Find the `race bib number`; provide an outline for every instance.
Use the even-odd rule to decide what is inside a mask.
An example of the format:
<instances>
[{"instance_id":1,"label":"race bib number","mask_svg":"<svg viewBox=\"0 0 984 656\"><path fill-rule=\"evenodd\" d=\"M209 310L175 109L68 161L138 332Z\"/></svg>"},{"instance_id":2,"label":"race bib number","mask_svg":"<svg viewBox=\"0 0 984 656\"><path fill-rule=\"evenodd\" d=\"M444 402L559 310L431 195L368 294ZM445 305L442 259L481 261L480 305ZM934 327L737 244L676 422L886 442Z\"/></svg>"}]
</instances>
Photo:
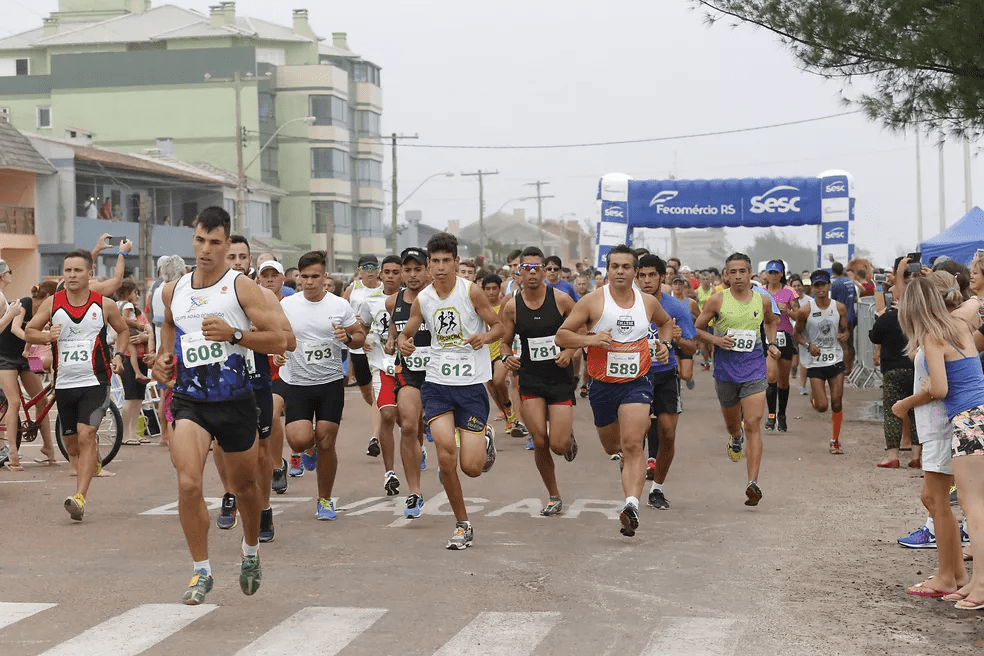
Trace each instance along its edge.
<instances>
[{"instance_id":1,"label":"race bib number","mask_svg":"<svg viewBox=\"0 0 984 656\"><path fill-rule=\"evenodd\" d=\"M323 341L313 342L304 344L302 351L302 356L305 363L310 364L315 364L331 360L339 354L335 347L335 343L332 339Z\"/></svg>"},{"instance_id":2,"label":"race bib number","mask_svg":"<svg viewBox=\"0 0 984 656\"><path fill-rule=\"evenodd\" d=\"M648 342L650 355L653 365L657 364L657 358L659 351L659 346L658 348L659 341L651 338Z\"/></svg>"},{"instance_id":3,"label":"race bib number","mask_svg":"<svg viewBox=\"0 0 984 656\"><path fill-rule=\"evenodd\" d=\"M736 352L741 352L745 353L754 351L757 340L757 332L753 330L728 329L727 336L733 338L734 344L730 350Z\"/></svg>"},{"instance_id":4,"label":"race bib number","mask_svg":"<svg viewBox=\"0 0 984 656\"><path fill-rule=\"evenodd\" d=\"M640 353L627 353L609 352L607 357L606 368L606 374L611 377L618 378L634 379L639 377L640 373Z\"/></svg>"},{"instance_id":5,"label":"race bib number","mask_svg":"<svg viewBox=\"0 0 984 656\"><path fill-rule=\"evenodd\" d=\"M456 352L457 353L440 353L439 357L436 352L433 356L439 358L439 372L442 377L450 379L467 379L472 377L476 373L475 358L473 354Z\"/></svg>"},{"instance_id":6,"label":"race bib number","mask_svg":"<svg viewBox=\"0 0 984 656\"><path fill-rule=\"evenodd\" d=\"M90 361L90 352L91 344L84 340L77 340L75 341L59 341L58 345L59 363L63 365L71 363L82 363Z\"/></svg>"},{"instance_id":7,"label":"race bib number","mask_svg":"<svg viewBox=\"0 0 984 656\"><path fill-rule=\"evenodd\" d=\"M548 336L539 338L531 338L527 340L530 351L530 358L532 362L552 361L562 350L556 345L554 336Z\"/></svg>"},{"instance_id":8,"label":"race bib number","mask_svg":"<svg viewBox=\"0 0 984 656\"><path fill-rule=\"evenodd\" d=\"M787 336L786 331L778 330L776 334L775 344L779 347L784 348L787 343Z\"/></svg>"},{"instance_id":9,"label":"race bib number","mask_svg":"<svg viewBox=\"0 0 984 656\"><path fill-rule=\"evenodd\" d=\"M256 366L254 352L251 350L246 350L244 356L247 374L252 377L256 375Z\"/></svg>"},{"instance_id":10,"label":"race bib number","mask_svg":"<svg viewBox=\"0 0 984 656\"><path fill-rule=\"evenodd\" d=\"M834 364L837 360L837 356L835 350L830 348L826 349L821 349L819 355L815 357L815 361L819 363L828 364L826 365Z\"/></svg>"},{"instance_id":11,"label":"race bib number","mask_svg":"<svg viewBox=\"0 0 984 656\"><path fill-rule=\"evenodd\" d=\"M412 354L403 358L406 368L412 371L425 371L431 356L429 347L416 347Z\"/></svg>"},{"instance_id":12,"label":"race bib number","mask_svg":"<svg viewBox=\"0 0 984 656\"><path fill-rule=\"evenodd\" d=\"M202 332L182 334L181 343L182 359L186 367L194 367L226 362L228 354L225 342L206 341Z\"/></svg>"}]
</instances>

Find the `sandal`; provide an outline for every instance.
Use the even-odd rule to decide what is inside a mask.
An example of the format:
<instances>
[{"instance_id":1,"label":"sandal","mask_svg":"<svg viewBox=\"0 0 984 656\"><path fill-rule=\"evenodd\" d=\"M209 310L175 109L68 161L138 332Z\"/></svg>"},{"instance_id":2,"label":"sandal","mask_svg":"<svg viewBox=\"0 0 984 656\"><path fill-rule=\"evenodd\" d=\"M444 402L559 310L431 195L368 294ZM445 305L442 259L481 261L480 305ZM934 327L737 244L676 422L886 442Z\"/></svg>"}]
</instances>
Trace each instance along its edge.
<instances>
[{"instance_id":1,"label":"sandal","mask_svg":"<svg viewBox=\"0 0 984 656\"><path fill-rule=\"evenodd\" d=\"M25 468L19 464L13 464L8 461L4 463L4 467L8 470L14 472L23 472Z\"/></svg>"},{"instance_id":2,"label":"sandal","mask_svg":"<svg viewBox=\"0 0 984 656\"><path fill-rule=\"evenodd\" d=\"M928 585L929 578L906 589L905 593L914 596L930 598L940 598L950 594L953 594L957 591L945 591L934 588Z\"/></svg>"},{"instance_id":3,"label":"sandal","mask_svg":"<svg viewBox=\"0 0 984 656\"><path fill-rule=\"evenodd\" d=\"M127 439L122 442L123 445L140 445L141 443L139 439Z\"/></svg>"},{"instance_id":4,"label":"sandal","mask_svg":"<svg viewBox=\"0 0 984 656\"><path fill-rule=\"evenodd\" d=\"M918 469L921 468L921 459L919 458L915 458L911 460L910 460L908 464L909 469L910 468L914 468Z\"/></svg>"},{"instance_id":5,"label":"sandal","mask_svg":"<svg viewBox=\"0 0 984 656\"><path fill-rule=\"evenodd\" d=\"M984 600L981 601L973 600L967 597L953 604L956 609L967 610L977 610L984 609Z\"/></svg>"},{"instance_id":6,"label":"sandal","mask_svg":"<svg viewBox=\"0 0 984 656\"><path fill-rule=\"evenodd\" d=\"M878 463L876 466L880 468L900 468L900 460L893 460L891 461Z\"/></svg>"}]
</instances>

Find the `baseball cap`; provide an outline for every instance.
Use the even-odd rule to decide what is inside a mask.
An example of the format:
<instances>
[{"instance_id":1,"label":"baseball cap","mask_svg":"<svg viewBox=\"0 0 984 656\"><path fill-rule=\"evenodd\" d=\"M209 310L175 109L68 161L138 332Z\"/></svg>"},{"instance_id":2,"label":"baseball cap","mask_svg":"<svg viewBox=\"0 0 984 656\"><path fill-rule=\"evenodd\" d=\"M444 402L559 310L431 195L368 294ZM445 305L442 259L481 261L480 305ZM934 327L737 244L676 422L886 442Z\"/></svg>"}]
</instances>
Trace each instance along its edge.
<instances>
[{"instance_id":1,"label":"baseball cap","mask_svg":"<svg viewBox=\"0 0 984 656\"><path fill-rule=\"evenodd\" d=\"M264 270L272 268L276 270L279 274L284 275L285 271L281 263L275 260L267 260L259 267L258 271L258 275L262 273Z\"/></svg>"},{"instance_id":2,"label":"baseball cap","mask_svg":"<svg viewBox=\"0 0 984 656\"><path fill-rule=\"evenodd\" d=\"M692 271L690 267L685 265L680 268L680 273L691 273Z\"/></svg>"},{"instance_id":3,"label":"baseball cap","mask_svg":"<svg viewBox=\"0 0 984 656\"><path fill-rule=\"evenodd\" d=\"M778 272L782 273L784 270L783 266L780 262L772 261L766 265L765 271L770 272Z\"/></svg>"},{"instance_id":4,"label":"baseball cap","mask_svg":"<svg viewBox=\"0 0 984 656\"><path fill-rule=\"evenodd\" d=\"M673 283L678 282L687 282L687 278L682 275L678 274L673 277L672 281Z\"/></svg>"},{"instance_id":5,"label":"baseball cap","mask_svg":"<svg viewBox=\"0 0 984 656\"><path fill-rule=\"evenodd\" d=\"M417 247L410 247L405 249L401 254L401 262L406 263L408 259L412 259L423 265L427 265L427 254L421 249Z\"/></svg>"},{"instance_id":6,"label":"baseball cap","mask_svg":"<svg viewBox=\"0 0 984 656\"><path fill-rule=\"evenodd\" d=\"M811 274L810 279L812 284L829 284L831 281L830 275L827 271L823 270L818 270Z\"/></svg>"},{"instance_id":7,"label":"baseball cap","mask_svg":"<svg viewBox=\"0 0 984 656\"><path fill-rule=\"evenodd\" d=\"M364 265L374 265L378 267L379 263L378 258L374 255L364 255L359 258L358 265L360 267Z\"/></svg>"}]
</instances>

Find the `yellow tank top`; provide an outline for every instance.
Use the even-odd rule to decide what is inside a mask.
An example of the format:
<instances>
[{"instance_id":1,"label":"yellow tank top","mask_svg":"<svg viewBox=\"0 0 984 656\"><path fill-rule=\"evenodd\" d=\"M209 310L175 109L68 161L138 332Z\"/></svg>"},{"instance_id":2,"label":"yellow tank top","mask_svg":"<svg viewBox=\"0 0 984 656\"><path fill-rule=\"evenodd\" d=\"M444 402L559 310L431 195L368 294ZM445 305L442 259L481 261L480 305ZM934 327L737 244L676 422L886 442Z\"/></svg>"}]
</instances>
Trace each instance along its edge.
<instances>
[{"instance_id":1,"label":"yellow tank top","mask_svg":"<svg viewBox=\"0 0 984 656\"><path fill-rule=\"evenodd\" d=\"M500 348L501 340L497 340L489 345L490 353L490 357L493 362L500 358ZM498 316L501 305L497 305L492 308Z\"/></svg>"},{"instance_id":2,"label":"yellow tank top","mask_svg":"<svg viewBox=\"0 0 984 656\"><path fill-rule=\"evenodd\" d=\"M696 290L696 297L698 307L702 310L705 303L707 299L715 293L715 291L713 287L704 292L703 286L699 286Z\"/></svg>"}]
</instances>

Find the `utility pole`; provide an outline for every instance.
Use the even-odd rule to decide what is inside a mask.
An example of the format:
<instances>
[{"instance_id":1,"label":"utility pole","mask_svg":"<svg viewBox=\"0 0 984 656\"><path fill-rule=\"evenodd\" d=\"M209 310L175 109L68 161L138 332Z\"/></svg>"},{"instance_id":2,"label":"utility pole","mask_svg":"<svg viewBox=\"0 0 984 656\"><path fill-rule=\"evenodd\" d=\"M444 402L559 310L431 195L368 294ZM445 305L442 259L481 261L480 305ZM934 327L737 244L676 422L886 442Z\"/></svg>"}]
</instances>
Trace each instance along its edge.
<instances>
[{"instance_id":1,"label":"utility pole","mask_svg":"<svg viewBox=\"0 0 984 656\"><path fill-rule=\"evenodd\" d=\"M392 196L392 224L393 254L399 254L397 242L398 231L397 223L398 221L398 194L397 141L400 139L417 139L419 135L399 135L393 132L390 136L392 143L392 186L391 190Z\"/></svg>"},{"instance_id":2,"label":"utility pole","mask_svg":"<svg viewBox=\"0 0 984 656\"><path fill-rule=\"evenodd\" d=\"M239 72L234 72L233 83L235 94L236 122L237 164L238 169L236 221L237 233L246 236L245 215L246 193L247 182L245 173L244 160L245 133L242 122L241 94L242 86L242 80Z\"/></svg>"},{"instance_id":3,"label":"utility pole","mask_svg":"<svg viewBox=\"0 0 984 656\"><path fill-rule=\"evenodd\" d=\"M535 186L537 190L536 195L520 199L521 200L529 200L536 199L538 208L538 225L540 242L541 246L544 245L544 237L542 224L543 220L542 215L542 200L556 197L552 195L546 196L542 195L541 186L549 184L549 182L541 181L534 181L536 182L527 183L523 186Z\"/></svg>"},{"instance_id":4,"label":"utility pole","mask_svg":"<svg viewBox=\"0 0 984 656\"><path fill-rule=\"evenodd\" d=\"M479 222L480 244L480 256L484 256L485 250L484 212L484 176L489 175L498 175L499 171L485 171L480 169L477 172L469 173L462 172L461 176L477 176L479 184Z\"/></svg>"}]
</instances>

